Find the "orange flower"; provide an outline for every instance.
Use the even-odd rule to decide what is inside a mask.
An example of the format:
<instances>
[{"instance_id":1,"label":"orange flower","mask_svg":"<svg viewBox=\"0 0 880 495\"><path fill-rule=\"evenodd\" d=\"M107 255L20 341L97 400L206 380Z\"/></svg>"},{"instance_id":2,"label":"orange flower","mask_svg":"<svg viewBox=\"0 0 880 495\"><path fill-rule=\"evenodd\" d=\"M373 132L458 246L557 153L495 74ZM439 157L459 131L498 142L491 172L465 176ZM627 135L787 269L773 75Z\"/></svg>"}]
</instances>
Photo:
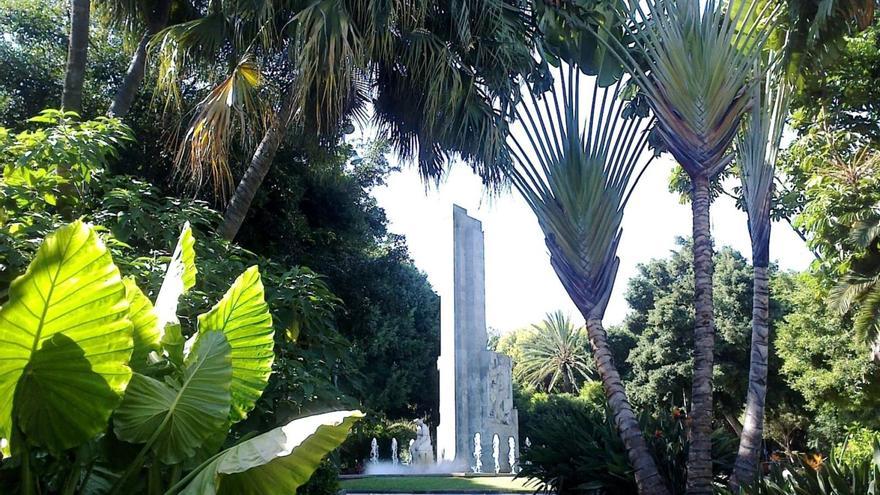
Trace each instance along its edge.
<instances>
[{"instance_id":1,"label":"orange flower","mask_svg":"<svg viewBox=\"0 0 880 495\"><path fill-rule=\"evenodd\" d=\"M673 418L678 419L682 414L682 412L680 408L676 407L674 407L672 411Z\"/></svg>"},{"instance_id":2,"label":"orange flower","mask_svg":"<svg viewBox=\"0 0 880 495\"><path fill-rule=\"evenodd\" d=\"M804 462L811 468L815 471L819 471L823 464L825 459L821 455L817 453L810 456L806 456Z\"/></svg>"}]
</instances>

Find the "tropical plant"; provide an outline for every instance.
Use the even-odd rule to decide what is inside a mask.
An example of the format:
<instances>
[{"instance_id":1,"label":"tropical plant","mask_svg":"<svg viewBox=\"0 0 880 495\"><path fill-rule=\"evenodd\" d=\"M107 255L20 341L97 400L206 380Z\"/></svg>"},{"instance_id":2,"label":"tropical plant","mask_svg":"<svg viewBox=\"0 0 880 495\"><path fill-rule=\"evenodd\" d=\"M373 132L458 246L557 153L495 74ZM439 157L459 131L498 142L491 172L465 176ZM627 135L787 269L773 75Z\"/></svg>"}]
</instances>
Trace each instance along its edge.
<instances>
[{"instance_id":1,"label":"tropical plant","mask_svg":"<svg viewBox=\"0 0 880 495\"><path fill-rule=\"evenodd\" d=\"M620 226L624 209L635 183L649 160L644 159L647 142L647 115L619 97L623 81L603 89L596 82L581 84L580 66L568 64L550 72L554 78L551 82L537 81L530 85L528 95L515 109L519 125L510 135L508 146L513 165L507 169L511 182L533 211L544 234L554 270L574 303L585 319L597 372L603 383L615 421L626 448L641 493L668 493L643 438L611 354L602 320L619 264L616 253L621 234ZM583 100L581 87L590 88L592 104L582 118L579 102ZM519 129L528 141L523 144L517 134Z\"/></svg>"},{"instance_id":2,"label":"tropical plant","mask_svg":"<svg viewBox=\"0 0 880 495\"><path fill-rule=\"evenodd\" d=\"M529 385L540 391L578 393L580 386L584 381L591 380L594 374L589 348L589 340L582 328L576 328L569 317L560 311L549 313L541 323L532 325L530 333L521 344L521 353L514 367L514 372L521 383Z\"/></svg>"},{"instance_id":3,"label":"tropical plant","mask_svg":"<svg viewBox=\"0 0 880 495\"><path fill-rule=\"evenodd\" d=\"M525 404L517 405L527 420L521 427L521 436L530 438L530 445L522 448L521 469L517 476L529 479L528 483L538 491L562 495L585 494L621 495L634 493L637 489L625 450L616 430L613 417L607 414L602 401L594 402L588 399L567 394L536 394Z\"/></svg>"},{"instance_id":4,"label":"tropical plant","mask_svg":"<svg viewBox=\"0 0 880 495\"><path fill-rule=\"evenodd\" d=\"M752 480L756 473L762 444L769 355L769 307L770 303L769 282L769 252L771 221L771 205L776 162L787 112L790 89L780 69L781 64L776 64L776 70L768 70L763 84L752 86L752 107L744 121L743 129L736 140L735 159L740 171L744 205L748 215L748 224L752 247L753 281L752 330L748 390L739 450L731 485L735 489L742 483Z\"/></svg>"},{"instance_id":5,"label":"tropical plant","mask_svg":"<svg viewBox=\"0 0 880 495\"><path fill-rule=\"evenodd\" d=\"M880 443L874 443L874 458L867 458L855 464L843 463L833 451L827 458L819 454L801 455L793 465L775 464L771 466L769 474L758 479L738 492L729 492L723 489L719 489L720 494L740 493L750 495L877 495L880 491Z\"/></svg>"},{"instance_id":6,"label":"tropical plant","mask_svg":"<svg viewBox=\"0 0 880 495\"><path fill-rule=\"evenodd\" d=\"M755 0L744 2L650 0L646 2L626 1L626 7L618 11L618 17L629 37L624 45L615 37L609 37L608 46L632 75L648 101L657 119L657 130L665 146L689 176L691 183L695 285L694 376L690 419L693 423L688 474L689 493L711 493L712 380L714 343L712 265L712 244L709 218L711 181L726 168L730 160L728 151L750 102L750 86L764 46L771 32L769 25L780 9L772 3Z\"/></svg>"},{"instance_id":7,"label":"tropical plant","mask_svg":"<svg viewBox=\"0 0 880 495\"><path fill-rule=\"evenodd\" d=\"M292 121L308 133L317 131L324 136L336 136L351 117L364 117L363 104L373 90L374 116L381 131L404 158L417 157L424 177L439 177L447 159L459 154L490 182L501 178L492 164L503 148L504 132L496 106L506 107L517 90L514 76L531 68L530 32L524 1L518 0L484 0L466 7L455 2L391 2L387 5L345 0L326 0L304 4L217 2L202 17L167 28L153 39L159 62L158 87L173 97L180 95L179 84L215 66L218 55L227 58L233 68L247 57L255 57L261 75L240 84L229 84L230 76L221 77L212 97L203 99L183 143L186 156L197 157L186 164L198 168L210 166L212 174L193 173L194 177L211 176L214 183L230 183L228 148L233 138L254 132L262 136L225 213L220 232L229 240L236 235ZM277 96L277 103L267 107L269 116L254 112L243 103L260 90ZM242 126L238 117L245 116L249 125Z\"/></svg>"},{"instance_id":8,"label":"tropical plant","mask_svg":"<svg viewBox=\"0 0 880 495\"><path fill-rule=\"evenodd\" d=\"M212 309L198 318L198 329L187 340L176 314L179 298L195 284L196 271L191 228L185 226L166 270L165 278L154 305L131 279L123 279L95 229L78 220L48 235L25 273L12 282L8 300L0 310L0 389L9 398L0 409L0 437L4 453L21 466L21 491L31 493L42 482L32 449L41 448L52 454L91 443L102 433L104 438L141 445L124 470L113 468L116 458L87 453L72 466L64 484L64 492L91 491L116 493L128 489L154 492L167 488L169 493L290 493L306 481L323 456L342 442L353 423L362 415L357 411L341 411L303 418L221 450L230 426L244 419L256 403L272 372L274 329L257 267L246 270ZM146 468L149 474L132 483L132 478ZM257 458L247 454L257 449L263 454Z\"/></svg>"}]
</instances>

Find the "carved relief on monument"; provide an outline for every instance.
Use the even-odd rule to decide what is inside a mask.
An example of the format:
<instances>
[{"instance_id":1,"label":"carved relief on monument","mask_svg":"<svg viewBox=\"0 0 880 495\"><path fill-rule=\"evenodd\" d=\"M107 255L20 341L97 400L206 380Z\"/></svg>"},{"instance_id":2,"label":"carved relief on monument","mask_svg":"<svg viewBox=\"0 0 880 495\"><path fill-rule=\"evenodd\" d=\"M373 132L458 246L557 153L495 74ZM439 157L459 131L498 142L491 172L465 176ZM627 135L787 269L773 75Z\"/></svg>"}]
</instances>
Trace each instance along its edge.
<instances>
[{"instance_id":1,"label":"carved relief on monument","mask_svg":"<svg viewBox=\"0 0 880 495\"><path fill-rule=\"evenodd\" d=\"M507 358L497 353L491 352L491 363L489 371L488 383L490 403L489 413L491 418L500 423L506 425L511 424L511 411L513 408L513 400L511 390L510 366Z\"/></svg>"}]
</instances>

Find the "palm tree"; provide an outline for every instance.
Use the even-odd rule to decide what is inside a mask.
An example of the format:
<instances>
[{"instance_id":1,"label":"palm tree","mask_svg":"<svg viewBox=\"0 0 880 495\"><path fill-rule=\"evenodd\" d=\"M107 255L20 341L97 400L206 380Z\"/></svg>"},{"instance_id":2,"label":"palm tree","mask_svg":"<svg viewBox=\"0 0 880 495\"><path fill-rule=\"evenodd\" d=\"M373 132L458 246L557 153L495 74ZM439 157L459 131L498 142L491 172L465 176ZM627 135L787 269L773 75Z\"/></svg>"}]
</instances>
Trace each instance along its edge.
<instances>
[{"instance_id":1,"label":"palm tree","mask_svg":"<svg viewBox=\"0 0 880 495\"><path fill-rule=\"evenodd\" d=\"M438 178L451 158L462 157L489 183L497 183L501 176L491 165L504 147L504 126L499 126L503 109L517 91L516 76L532 66L530 46L533 29L527 17L524 0L481 0L474 2L415 0L369 1L351 0L321 0L313 2L238 2L214 0L214 9L198 19L165 29L151 41L158 53L159 89L174 97L179 94L178 83L215 66L218 56L237 68L243 56L255 57L262 76L242 84L230 85L228 76L222 79L228 99L216 94L202 101L186 133L180 162L196 177L211 177L214 182L229 182L228 137L245 135L248 139L262 136L243 177L230 202L220 230L228 240L237 234L255 193L272 162L276 150L292 122L299 132L316 132L334 142L341 124L353 116L365 120L364 102L373 102L374 122L401 157L416 159L425 178ZM255 113L244 105L260 98L244 96L270 87L280 103L266 106L270 111L251 124ZM283 118L288 107L291 118Z\"/></svg>"},{"instance_id":2,"label":"palm tree","mask_svg":"<svg viewBox=\"0 0 880 495\"><path fill-rule=\"evenodd\" d=\"M735 144L735 158L740 170L744 203L748 216L748 223L752 246L753 288L752 332L749 377L745 415L735 467L731 481L732 489L737 490L740 484L747 484L755 477L763 438L763 428L767 381L769 334L769 250L771 223L770 213L776 161L788 108L789 87L781 70L782 64L777 63L767 74L763 85L755 85L752 90L752 105Z\"/></svg>"},{"instance_id":3,"label":"palm tree","mask_svg":"<svg viewBox=\"0 0 880 495\"><path fill-rule=\"evenodd\" d=\"M730 162L728 150L749 104L754 68L770 32L767 26L780 9L771 2L756 0L737 2L686 0L627 0L628 7L617 14L632 42L626 46L612 42L608 45L630 72L648 100L657 118L657 130L667 148L689 176L691 183L695 294L694 366L690 416L692 420L688 458L688 494L708 494L712 492L711 434L712 430L712 381L714 342L712 245L710 227L710 183Z\"/></svg>"},{"instance_id":4,"label":"palm tree","mask_svg":"<svg viewBox=\"0 0 880 495\"><path fill-rule=\"evenodd\" d=\"M71 20L68 53L62 96L62 109L81 113L82 109L82 93L85 75L85 69L87 61L87 51L89 40L90 8L91 10L90 0L70 0L70 12Z\"/></svg>"},{"instance_id":5,"label":"palm tree","mask_svg":"<svg viewBox=\"0 0 880 495\"><path fill-rule=\"evenodd\" d=\"M590 96L582 95L580 69L572 64L555 71L555 79L546 95L540 81L532 82L528 96L516 107L517 123L507 141L512 164L506 169L513 185L536 215L550 253L550 262L568 294L585 319L595 365L621 437L626 449L641 494L667 494L667 489L648 448L614 362L602 322L619 263L616 253L621 235L621 224L624 208L641 173L638 166L651 160L644 157L647 144L647 121L645 113L633 112L620 97L621 81L612 87L601 88L594 82ZM625 120L623 114L633 114Z\"/></svg>"},{"instance_id":6,"label":"palm tree","mask_svg":"<svg viewBox=\"0 0 880 495\"><path fill-rule=\"evenodd\" d=\"M543 322L534 325L522 345L522 354L515 366L514 371L521 381L546 392L579 393L579 384L586 380L591 380L593 375L588 337L582 328L576 328L569 317L560 311L547 314Z\"/></svg>"}]
</instances>

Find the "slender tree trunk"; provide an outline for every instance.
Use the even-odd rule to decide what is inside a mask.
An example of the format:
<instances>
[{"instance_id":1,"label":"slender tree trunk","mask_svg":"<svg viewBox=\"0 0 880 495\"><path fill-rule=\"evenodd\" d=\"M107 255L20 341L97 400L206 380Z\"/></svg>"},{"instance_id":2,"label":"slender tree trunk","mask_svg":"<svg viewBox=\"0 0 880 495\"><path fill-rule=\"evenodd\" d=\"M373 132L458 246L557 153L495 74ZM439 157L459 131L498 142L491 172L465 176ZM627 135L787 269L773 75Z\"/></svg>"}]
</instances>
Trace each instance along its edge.
<instances>
[{"instance_id":1,"label":"slender tree trunk","mask_svg":"<svg viewBox=\"0 0 880 495\"><path fill-rule=\"evenodd\" d=\"M742 484L746 484L752 481L756 474L762 445L765 404L767 388L769 333L769 271L767 266L754 266L753 320L752 327L751 360L749 376L749 385L743 429L731 484L732 489L736 489Z\"/></svg>"},{"instance_id":2,"label":"slender tree trunk","mask_svg":"<svg viewBox=\"0 0 880 495\"><path fill-rule=\"evenodd\" d=\"M770 227L769 200L761 219L755 219L759 224L754 226L750 223L753 240L753 303L752 336L750 356L750 366L745 418L733 474L730 483L732 489L737 490L741 484L746 484L752 481L756 475L762 446L766 395L767 389L769 334L769 252Z\"/></svg>"},{"instance_id":3,"label":"slender tree trunk","mask_svg":"<svg viewBox=\"0 0 880 495\"><path fill-rule=\"evenodd\" d=\"M130 110L146 72L147 46L151 38L167 24L171 0L158 0L154 6L154 10L149 13L149 24L133 56L125 76L108 111L108 116L119 117L125 117Z\"/></svg>"},{"instance_id":4,"label":"slender tree trunk","mask_svg":"<svg viewBox=\"0 0 880 495\"><path fill-rule=\"evenodd\" d=\"M108 111L108 115L112 117L123 117L127 115L135 98L138 89L144 77L146 63L147 45L152 35L148 30L143 36L133 56L126 74L118 89L113 101Z\"/></svg>"},{"instance_id":5,"label":"slender tree trunk","mask_svg":"<svg viewBox=\"0 0 880 495\"><path fill-rule=\"evenodd\" d=\"M65 73L65 78L62 97L62 109L82 113L82 94L87 56L87 50L89 42L90 6L90 0L71 0L71 19L67 63Z\"/></svg>"},{"instance_id":6,"label":"slender tree trunk","mask_svg":"<svg viewBox=\"0 0 880 495\"><path fill-rule=\"evenodd\" d=\"M710 495L712 491L712 471L711 442L713 402L712 380L714 352L713 281L713 252L710 228L710 200L709 179L705 176L692 177L693 250L695 285L694 303L695 307L694 349L693 357L694 363L690 420L691 426L687 471L687 493L693 495Z\"/></svg>"},{"instance_id":7,"label":"slender tree trunk","mask_svg":"<svg viewBox=\"0 0 880 495\"><path fill-rule=\"evenodd\" d=\"M669 492L657 469L655 462L648 448L636 417L629 402L610 350L606 333L600 317L584 315L587 320L587 328L597 369L602 381L607 401L612 411L619 434L625 446L630 463L634 470L634 474L640 495L665 495Z\"/></svg>"},{"instance_id":8,"label":"slender tree trunk","mask_svg":"<svg viewBox=\"0 0 880 495\"><path fill-rule=\"evenodd\" d=\"M238 185L227 207L221 224L218 229L220 235L227 240L232 241L238 233L255 196L270 168L278 148L282 141L286 130L292 117L296 100L293 89L289 88L282 102L282 106L277 117L267 130L258 146L244 175Z\"/></svg>"}]
</instances>

